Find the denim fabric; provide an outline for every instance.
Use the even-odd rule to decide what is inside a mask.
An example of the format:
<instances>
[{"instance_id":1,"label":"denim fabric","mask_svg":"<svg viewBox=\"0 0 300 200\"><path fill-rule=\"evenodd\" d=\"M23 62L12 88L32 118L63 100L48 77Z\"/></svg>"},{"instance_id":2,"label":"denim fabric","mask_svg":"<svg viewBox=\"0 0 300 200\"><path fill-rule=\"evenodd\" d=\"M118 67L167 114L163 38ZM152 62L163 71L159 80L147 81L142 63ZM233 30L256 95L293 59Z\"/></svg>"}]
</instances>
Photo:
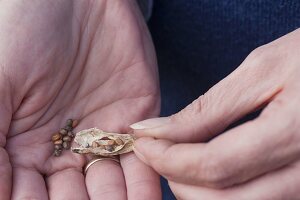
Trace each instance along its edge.
<instances>
[{"instance_id":1,"label":"denim fabric","mask_svg":"<svg viewBox=\"0 0 300 200\"><path fill-rule=\"evenodd\" d=\"M155 0L152 16L149 23L150 30L152 34L157 53L158 59L162 97L162 106L161 115L164 116L172 114L182 109L235 69L245 58L254 49L292 31L300 26L300 1L294 0L172 0ZM168 200L175 199L171 193L165 181L163 181L163 199Z\"/></svg>"}]
</instances>

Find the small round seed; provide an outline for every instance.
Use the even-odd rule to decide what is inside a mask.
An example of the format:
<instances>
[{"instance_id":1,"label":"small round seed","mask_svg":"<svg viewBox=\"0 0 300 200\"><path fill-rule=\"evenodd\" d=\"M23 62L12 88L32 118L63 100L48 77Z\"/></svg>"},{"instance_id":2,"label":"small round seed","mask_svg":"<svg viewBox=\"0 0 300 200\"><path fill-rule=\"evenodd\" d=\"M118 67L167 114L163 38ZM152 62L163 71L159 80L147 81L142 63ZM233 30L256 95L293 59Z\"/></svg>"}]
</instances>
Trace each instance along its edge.
<instances>
[{"instance_id":1,"label":"small round seed","mask_svg":"<svg viewBox=\"0 0 300 200\"><path fill-rule=\"evenodd\" d=\"M76 137L75 136L73 132L71 131L69 131L67 135L72 138Z\"/></svg>"},{"instance_id":2,"label":"small round seed","mask_svg":"<svg viewBox=\"0 0 300 200\"><path fill-rule=\"evenodd\" d=\"M63 139L64 142L69 142L73 139L69 136L64 136Z\"/></svg>"},{"instance_id":3,"label":"small round seed","mask_svg":"<svg viewBox=\"0 0 300 200\"><path fill-rule=\"evenodd\" d=\"M92 148L96 148L100 146L99 145L97 142L93 141L92 144Z\"/></svg>"},{"instance_id":4,"label":"small round seed","mask_svg":"<svg viewBox=\"0 0 300 200\"><path fill-rule=\"evenodd\" d=\"M124 144L123 140L122 140L118 138L115 140L115 141L117 145L123 145Z\"/></svg>"},{"instance_id":5,"label":"small round seed","mask_svg":"<svg viewBox=\"0 0 300 200\"><path fill-rule=\"evenodd\" d=\"M112 152L114 149L112 145L106 145L105 148L107 151Z\"/></svg>"},{"instance_id":6,"label":"small round seed","mask_svg":"<svg viewBox=\"0 0 300 200\"><path fill-rule=\"evenodd\" d=\"M68 131L66 129L62 128L61 128L59 132L60 132L60 134L64 136L65 135L67 135Z\"/></svg>"},{"instance_id":7,"label":"small round seed","mask_svg":"<svg viewBox=\"0 0 300 200\"><path fill-rule=\"evenodd\" d=\"M73 120L72 119L68 119L66 122L66 126L72 126L73 122Z\"/></svg>"},{"instance_id":8,"label":"small round seed","mask_svg":"<svg viewBox=\"0 0 300 200\"><path fill-rule=\"evenodd\" d=\"M53 142L55 146L56 145L61 145L63 142L61 139L59 140L57 140Z\"/></svg>"},{"instance_id":9,"label":"small round seed","mask_svg":"<svg viewBox=\"0 0 300 200\"><path fill-rule=\"evenodd\" d=\"M58 157L59 156L61 155L62 151L63 150L55 150L54 152L54 156Z\"/></svg>"},{"instance_id":10,"label":"small round seed","mask_svg":"<svg viewBox=\"0 0 300 200\"><path fill-rule=\"evenodd\" d=\"M61 134L60 133L56 133L52 136L52 140L53 142L57 140L61 139Z\"/></svg>"},{"instance_id":11,"label":"small round seed","mask_svg":"<svg viewBox=\"0 0 300 200\"><path fill-rule=\"evenodd\" d=\"M69 125L65 126L65 128L64 129L68 132L73 130L73 127L71 126L67 126Z\"/></svg>"},{"instance_id":12,"label":"small round seed","mask_svg":"<svg viewBox=\"0 0 300 200\"><path fill-rule=\"evenodd\" d=\"M73 129L74 128L79 124L79 120L75 120L77 119L73 120L72 125Z\"/></svg>"},{"instance_id":13,"label":"small round seed","mask_svg":"<svg viewBox=\"0 0 300 200\"><path fill-rule=\"evenodd\" d=\"M63 148L67 150L70 149L70 143L68 142L63 142Z\"/></svg>"},{"instance_id":14,"label":"small round seed","mask_svg":"<svg viewBox=\"0 0 300 200\"><path fill-rule=\"evenodd\" d=\"M55 146L54 144L54 149L57 150L61 150L62 149L62 145L60 144L56 144Z\"/></svg>"}]
</instances>

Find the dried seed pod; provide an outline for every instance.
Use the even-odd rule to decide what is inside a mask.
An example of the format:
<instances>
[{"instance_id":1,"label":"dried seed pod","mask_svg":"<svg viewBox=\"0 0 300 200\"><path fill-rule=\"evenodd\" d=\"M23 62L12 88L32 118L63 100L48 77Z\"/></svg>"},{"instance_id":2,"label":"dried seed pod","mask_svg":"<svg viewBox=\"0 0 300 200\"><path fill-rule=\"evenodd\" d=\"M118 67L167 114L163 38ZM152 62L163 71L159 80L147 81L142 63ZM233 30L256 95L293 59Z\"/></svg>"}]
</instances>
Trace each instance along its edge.
<instances>
[{"instance_id":1,"label":"dried seed pod","mask_svg":"<svg viewBox=\"0 0 300 200\"><path fill-rule=\"evenodd\" d=\"M61 155L62 151L63 150L54 150L54 156L55 156L57 157Z\"/></svg>"},{"instance_id":2,"label":"dried seed pod","mask_svg":"<svg viewBox=\"0 0 300 200\"><path fill-rule=\"evenodd\" d=\"M59 132L60 132L60 134L64 136L65 135L67 135L68 131L66 129L62 128L61 128Z\"/></svg>"},{"instance_id":3,"label":"dried seed pod","mask_svg":"<svg viewBox=\"0 0 300 200\"><path fill-rule=\"evenodd\" d=\"M62 147L63 145L63 148L67 150L70 149L70 143L68 142L63 142Z\"/></svg>"},{"instance_id":4,"label":"dried seed pod","mask_svg":"<svg viewBox=\"0 0 300 200\"><path fill-rule=\"evenodd\" d=\"M61 139L59 140L57 140L53 142L55 146L56 145L61 145L63 142Z\"/></svg>"},{"instance_id":5,"label":"dried seed pod","mask_svg":"<svg viewBox=\"0 0 300 200\"><path fill-rule=\"evenodd\" d=\"M133 135L128 134L108 133L103 131L96 128L90 128L92 129L83 130L77 133L74 140L79 146L80 147L72 147L71 150L76 153L85 154L89 153L91 154L105 156L119 155L122 154L132 151L134 139ZM93 147L91 143L96 142L100 145L97 147ZM111 143L111 139L115 143L112 145L107 144ZM107 146L111 146L112 147L105 147Z\"/></svg>"},{"instance_id":6,"label":"dried seed pod","mask_svg":"<svg viewBox=\"0 0 300 200\"><path fill-rule=\"evenodd\" d=\"M73 120L72 119L68 119L66 122L66 126L72 126L73 122Z\"/></svg>"},{"instance_id":7,"label":"dried seed pod","mask_svg":"<svg viewBox=\"0 0 300 200\"><path fill-rule=\"evenodd\" d=\"M79 124L79 120L75 120L77 119L73 120L72 125L70 125L74 128Z\"/></svg>"},{"instance_id":8,"label":"dried seed pod","mask_svg":"<svg viewBox=\"0 0 300 200\"><path fill-rule=\"evenodd\" d=\"M69 136L64 136L63 139L64 142L68 142L72 141L72 138Z\"/></svg>"},{"instance_id":9,"label":"dried seed pod","mask_svg":"<svg viewBox=\"0 0 300 200\"><path fill-rule=\"evenodd\" d=\"M73 132L69 131L67 135L72 138L76 137L75 136Z\"/></svg>"},{"instance_id":10,"label":"dried seed pod","mask_svg":"<svg viewBox=\"0 0 300 200\"><path fill-rule=\"evenodd\" d=\"M62 145L60 144L56 144L55 146L54 144L54 149L57 150L58 150L62 149Z\"/></svg>"},{"instance_id":11,"label":"dried seed pod","mask_svg":"<svg viewBox=\"0 0 300 200\"><path fill-rule=\"evenodd\" d=\"M57 140L61 139L61 134L60 133L56 133L52 136L52 140L53 142Z\"/></svg>"}]
</instances>

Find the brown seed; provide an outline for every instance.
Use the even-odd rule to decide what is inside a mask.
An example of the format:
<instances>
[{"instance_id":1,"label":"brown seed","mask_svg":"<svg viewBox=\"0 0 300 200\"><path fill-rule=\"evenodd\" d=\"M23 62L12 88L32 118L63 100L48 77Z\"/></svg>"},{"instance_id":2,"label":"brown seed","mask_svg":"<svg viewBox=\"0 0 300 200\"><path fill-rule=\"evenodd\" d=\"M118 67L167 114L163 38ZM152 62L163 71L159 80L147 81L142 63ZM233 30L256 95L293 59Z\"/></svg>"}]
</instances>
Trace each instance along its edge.
<instances>
[{"instance_id":1,"label":"brown seed","mask_svg":"<svg viewBox=\"0 0 300 200\"><path fill-rule=\"evenodd\" d=\"M65 135L67 135L68 131L66 129L62 128L61 128L59 132L60 132L60 134L64 136Z\"/></svg>"},{"instance_id":2,"label":"brown seed","mask_svg":"<svg viewBox=\"0 0 300 200\"><path fill-rule=\"evenodd\" d=\"M97 142L93 141L92 144L92 148L97 148L99 145Z\"/></svg>"},{"instance_id":3,"label":"brown seed","mask_svg":"<svg viewBox=\"0 0 300 200\"><path fill-rule=\"evenodd\" d=\"M56 145L61 145L63 142L61 139L59 140L57 140L53 142L55 146Z\"/></svg>"},{"instance_id":4,"label":"brown seed","mask_svg":"<svg viewBox=\"0 0 300 200\"><path fill-rule=\"evenodd\" d=\"M62 149L62 145L60 144L56 144L55 146L54 144L54 149L57 150L58 150Z\"/></svg>"},{"instance_id":5,"label":"brown seed","mask_svg":"<svg viewBox=\"0 0 300 200\"><path fill-rule=\"evenodd\" d=\"M71 126L65 126L64 129L68 132L73 130L73 127Z\"/></svg>"},{"instance_id":6,"label":"brown seed","mask_svg":"<svg viewBox=\"0 0 300 200\"><path fill-rule=\"evenodd\" d=\"M63 148L67 150L70 149L70 143L68 142L63 142Z\"/></svg>"},{"instance_id":7,"label":"brown seed","mask_svg":"<svg viewBox=\"0 0 300 200\"><path fill-rule=\"evenodd\" d=\"M55 150L54 152L54 156L58 157L59 156L61 155L62 151L63 150Z\"/></svg>"},{"instance_id":8,"label":"brown seed","mask_svg":"<svg viewBox=\"0 0 300 200\"><path fill-rule=\"evenodd\" d=\"M107 143L107 145L114 145L115 143L115 141L113 140L109 140Z\"/></svg>"},{"instance_id":9,"label":"brown seed","mask_svg":"<svg viewBox=\"0 0 300 200\"><path fill-rule=\"evenodd\" d=\"M73 122L73 120L72 119L68 119L66 122L66 126L72 126Z\"/></svg>"},{"instance_id":10,"label":"brown seed","mask_svg":"<svg viewBox=\"0 0 300 200\"><path fill-rule=\"evenodd\" d=\"M114 149L112 145L106 145L105 148L107 151L112 152Z\"/></svg>"},{"instance_id":11,"label":"brown seed","mask_svg":"<svg viewBox=\"0 0 300 200\"><path fill-rule=\"evenodd\" d=\"M52 140L53 142L57 140L61 139L61 134L60 133L56 133L52 136Z\"/></svg>"},{"instance_id":12,"label":"brown seed","mask_svg":"<svg viewBox=\"0 0 300 200\"><path fill-rule=\"evenodd\" d=\"M123 140L122 140L119 138L118 137L115 141L117 145L123 145L124 144Z\"/></svg>"},{"instance_id":13,"label":"brown seed","mask_svg":"<svg viewBox=\"0 0 300 200\"><path fill-rule=\"evenodd\" d=\"M76 137L75 136L73 132L69 131L67 135L72 138Z\"/></svg>"},{"instance_id":14,"label":"brown seed","mask_svg":"<svg viewBox=\"0 0 300 200\"><path fill-rule=\"evenodd\" d=\"M64 136L63 139L64 142L69 142L73 139L69 136Z\"/></svg>"},{"instance_id":15,"label":"brown seed","mask_svg":"<svg viewBox=\"0 0 300 200\"><path fill-rule=\"evenodd\" d=\"M77 119L73 120L72 125L73 129L74 128L79 124L79 120L75 120Z\"/></svg>"}]
</instances>

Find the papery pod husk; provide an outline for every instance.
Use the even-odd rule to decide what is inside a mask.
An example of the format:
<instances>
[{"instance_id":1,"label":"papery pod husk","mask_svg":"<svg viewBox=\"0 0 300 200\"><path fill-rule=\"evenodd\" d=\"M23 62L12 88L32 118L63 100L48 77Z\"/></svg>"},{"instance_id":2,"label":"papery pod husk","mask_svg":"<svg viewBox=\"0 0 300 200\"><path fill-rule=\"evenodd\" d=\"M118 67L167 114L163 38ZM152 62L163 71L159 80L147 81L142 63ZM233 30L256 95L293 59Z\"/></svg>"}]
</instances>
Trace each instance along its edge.
<instances>
[{"instance_id":1,"label":"papery pod husk","mask_svg":"<svg viewBox=\"0 0 300 200\"><path fill-rule=\"evenodd\" d=\"M82 154L88 154L104 156L111 156L118 155L130 152L133 150L133 144L135 139L133 135L129 134L109 133L99 129L95 128L93 128L89 129L83 130L77 133L74 139L74 141L80 146L78 147L72 147L71 150L72 152ZM92 143L100 140L104 138L107 138L112 140L116 140L118 138L122 140L124 144L120 145L116 145L116 146L113 151L109 151L105 149L98 147L93 148Z\"/></svg>"}]
</instances>

